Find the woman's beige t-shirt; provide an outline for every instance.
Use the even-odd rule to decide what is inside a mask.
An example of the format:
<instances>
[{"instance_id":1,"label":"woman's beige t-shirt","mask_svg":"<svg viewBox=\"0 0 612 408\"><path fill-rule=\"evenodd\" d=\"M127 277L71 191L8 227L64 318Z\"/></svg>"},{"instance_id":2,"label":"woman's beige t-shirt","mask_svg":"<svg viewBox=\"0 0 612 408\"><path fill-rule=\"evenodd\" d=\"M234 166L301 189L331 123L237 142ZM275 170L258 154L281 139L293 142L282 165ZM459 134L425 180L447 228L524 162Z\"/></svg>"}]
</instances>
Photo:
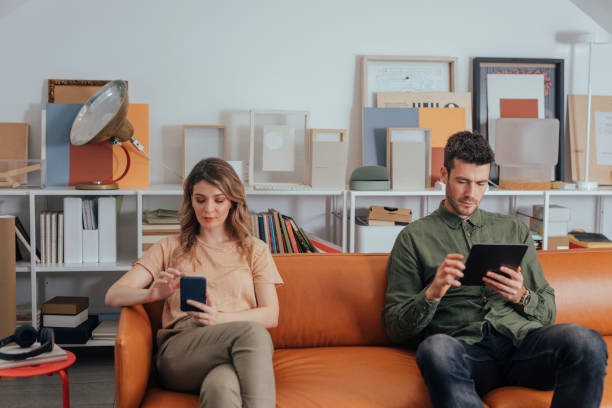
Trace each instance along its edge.
<instances>
[{"instance_id":1,"label":"woman's beige t-shirt","mask_svg":"<svg viewBox=\"0 0 612 408\"><path fill-rule=\"evenodd\" d=\"M263 241L254 237L249 238L253 247L252 255L248 260L246 255L238 251L236 243L231 243L220 246L214 246L197 239L195 246L195 256L197 262L190 256L182 256L178 263L171 259L172 255L180 245L178 235L165 238L150 248L136 263L141 265L149 271L155 280L159 274L170 267L174 268L190 276L204 276L207 280L207 298L218 311L225 312L237 312L251 309L257 307L254 285L256 283L282 284L283 282L267 246ZM176 290L165 302L162 317L162 328L169 328L177 321L188 315L180 309L180 291Z\"/></svg>"}]
</instances>

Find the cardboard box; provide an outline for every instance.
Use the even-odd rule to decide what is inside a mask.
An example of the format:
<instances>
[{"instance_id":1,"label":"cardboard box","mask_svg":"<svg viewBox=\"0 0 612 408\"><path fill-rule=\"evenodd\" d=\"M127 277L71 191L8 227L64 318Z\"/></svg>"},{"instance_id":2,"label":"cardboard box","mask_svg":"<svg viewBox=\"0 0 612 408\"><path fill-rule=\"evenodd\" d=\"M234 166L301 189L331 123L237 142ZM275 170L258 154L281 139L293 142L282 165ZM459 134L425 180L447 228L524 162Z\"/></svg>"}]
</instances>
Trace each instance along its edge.
<instances>
[{"instance_id":1,"label":"cardboard box","mask_svg":"<svg viewBox=\"0 0 612 408\"><path fill-rule=\"evenodd\" d=\"M564 250L569 249L569 239L567 235L563 235L565 236L550 236L548 237L547 248L549 250Z\"/></svg>"},{"instance_id":2,"label":"cardboard box","mask_svg":"<svg viewBox=\"0 0 612 408\"><path fill-rule=\"evenodd\" d=\"M394 207L373 206L369 207L368 220L389 221L405 223L408 223L412 221L412 210Z\"/></svg>"}]
</instances>

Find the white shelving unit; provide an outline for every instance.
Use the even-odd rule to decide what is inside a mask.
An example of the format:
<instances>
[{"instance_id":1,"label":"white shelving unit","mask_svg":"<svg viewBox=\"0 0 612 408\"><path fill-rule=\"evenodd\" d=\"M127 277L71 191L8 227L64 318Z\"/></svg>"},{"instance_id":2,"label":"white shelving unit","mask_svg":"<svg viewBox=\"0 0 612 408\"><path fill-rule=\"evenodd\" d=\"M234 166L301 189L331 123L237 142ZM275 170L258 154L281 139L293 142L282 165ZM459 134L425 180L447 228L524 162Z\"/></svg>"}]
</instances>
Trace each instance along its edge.
<instances>
[{"instance_id":1,"label":"white shelving unit","mask_svg":"<svg viewBox=\"0 0 612 408\"><path fill-rule=\"evenodd\" d=\"M63 210L63 198L69 196L113 196L120 200L117 224L117 263L40 264L36 263L35 257L31 255L29 261L20 261L17 265L18 276L29 276L29 295L18 292L18 302L31 303L31 319L35 323L38 308L44 300L44 284L55 279L97 279L101 277L113 280L131 267L132 263L142 255L142 211L160 208L180 208L183 191L181 185L159 185L144 189L110 190L76 190L71 188L17 189L0 189L0 214L17 214L29 231L31 248L36 248L39 237L39 220L41 211ZM343 250L346 251L346 202L347 192L343 190L309 190L247 190L247 196L252 211L263 211L270 207L276 207L281 200L300 203L307 206L311 205L311 198L316 201L324 199L325 227L332 231L337 229L334 214L342 213L340 230ZM103 305L104 288L98 284L90 293L85 292L91 286L85 285L82 295L86 295ZM74 346L113 346L112 340L90 340L87 344ZM299 214L288 212L299 223L303 222Z\"/></svg>"},{"instance_id":2,"label":"white shelving unit","mask_svg":"<svg viewBox=\"0 0 612 408\"><path fill-rule=\"evenodd\" d=\"M603 187L596 191L556 190L490 190L486 193L481 202L481 207L493 211L515 215L520 207L529 207L533 204L544 204L543 249L547 249L548 234L547 221L549 204L561 203L572 209L572 214L581 215L576 221L583 225L589 225L593 231L608 234L612 232L612 217L607 217L603 214L612 210L612 188ZM361 202L368 200L361 208L373 205L375 199L390 202L397 206L403 204L413 209L413 220L423 217L436 209L444 196L444 191L431 189L416 191L349 191L349 230L348 234L349 252L355 252L355 217ZM580 202L580 207L576 207L576 202ZM584 211L583 208L593 209ZM587 204L591 202L592 208Z\"/></svg>"}]
</instances>

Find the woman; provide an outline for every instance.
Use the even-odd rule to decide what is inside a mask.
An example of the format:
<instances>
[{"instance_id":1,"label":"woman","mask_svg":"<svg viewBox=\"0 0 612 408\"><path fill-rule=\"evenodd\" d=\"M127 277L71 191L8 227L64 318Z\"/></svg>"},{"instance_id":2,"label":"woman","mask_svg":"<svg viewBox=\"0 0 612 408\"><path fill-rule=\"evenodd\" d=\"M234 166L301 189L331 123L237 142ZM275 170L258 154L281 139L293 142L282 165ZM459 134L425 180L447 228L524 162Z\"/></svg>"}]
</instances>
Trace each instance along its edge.
<instances>
[{"instance_id":1,"label":"woman","mask_svg":"<svg viewBox=\"0 0 612 408\"><path fill-rule=\"evenodd\" d=\"M279 308L275 285L283 283L265 243L250 234L248 210L243 186L237 174L226 161L216 158L208 158L196 164L184 183L184 193L181 211L181 231L179 235L166 238L149 249L126 274L110 287L105 298L107 305L118 307L164 300L162 328L157 335L158 353L156 361L160 381L167 388L184 392L199 392L200 407L275 407L275 392L272 359L273 346L267 328L277 326ZM191 300L187 300L197 311L184 312L180 310L179 278L186 275L207 277L206 304Z\"/></svg>"}]
</instances>

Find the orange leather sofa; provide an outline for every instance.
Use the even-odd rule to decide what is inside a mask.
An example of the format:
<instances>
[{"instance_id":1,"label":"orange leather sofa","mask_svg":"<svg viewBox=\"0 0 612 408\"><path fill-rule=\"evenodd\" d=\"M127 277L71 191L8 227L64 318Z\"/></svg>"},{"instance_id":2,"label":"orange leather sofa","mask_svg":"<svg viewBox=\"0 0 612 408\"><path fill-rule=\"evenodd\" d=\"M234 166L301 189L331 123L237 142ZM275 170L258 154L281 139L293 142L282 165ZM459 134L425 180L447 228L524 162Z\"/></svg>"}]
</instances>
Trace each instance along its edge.
<instances>
[{"instance_id":1,"label":"orange leather sofa","mask_svg":"<svg viewBox=\"0 0 612 408\"><path fill-rule=\"evenodd\" d=\"M292 408L429 407L429 398L412 351L393 345L386 336L381 320L386 282L385 273L387 254L301 254L297 255L276 255L275 260L285 283L278 291L280 306L279 327L270 330L275 347L274 363L277 392L277 407ZM600 331L609 346L612 341L612 250L541 251L539 257L548 280L556 290L557 308L557 322L575 322ZM115 383L117 407L197 407L197 396L165 390L156 384L152 360L154 349L154 334L160 325L161 303L122 308L115 348ZM482 399L487 407L549 407L553 392L514 387L504 387L492 391ZM607 376L602 407L612 407L612 377Z\"/></svg>"}]
</instances>

